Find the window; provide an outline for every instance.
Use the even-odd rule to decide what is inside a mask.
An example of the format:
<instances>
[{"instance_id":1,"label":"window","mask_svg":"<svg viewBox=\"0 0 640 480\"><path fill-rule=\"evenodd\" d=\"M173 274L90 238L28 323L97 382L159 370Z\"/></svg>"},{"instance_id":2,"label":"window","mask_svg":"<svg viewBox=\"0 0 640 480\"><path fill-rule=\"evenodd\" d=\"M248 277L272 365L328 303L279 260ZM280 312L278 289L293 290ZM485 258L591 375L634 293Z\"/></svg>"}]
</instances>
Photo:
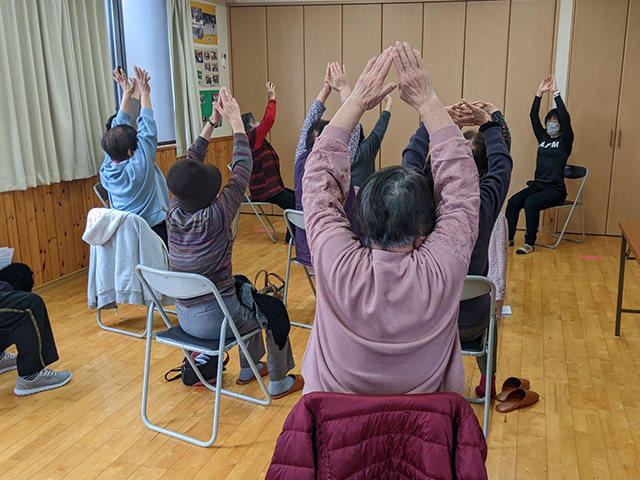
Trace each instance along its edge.
<instances>
[{"instance_id":1,"label":"window","mask_svg":"<svg viewBox=\"0 0 640 480\"><path fill-rule=\"evenodd\" d=\"M122 66L129 74L133 74L133 66L137 65L147 70L151 78L151 96L155 119L158 127L158 143L175 143L175 124L168 33L168 24L165 0L106 0L107 14L110 21L110 31L113 67ZM119 102L120 91L115 95Z\"/></svg>"}]
</instances>

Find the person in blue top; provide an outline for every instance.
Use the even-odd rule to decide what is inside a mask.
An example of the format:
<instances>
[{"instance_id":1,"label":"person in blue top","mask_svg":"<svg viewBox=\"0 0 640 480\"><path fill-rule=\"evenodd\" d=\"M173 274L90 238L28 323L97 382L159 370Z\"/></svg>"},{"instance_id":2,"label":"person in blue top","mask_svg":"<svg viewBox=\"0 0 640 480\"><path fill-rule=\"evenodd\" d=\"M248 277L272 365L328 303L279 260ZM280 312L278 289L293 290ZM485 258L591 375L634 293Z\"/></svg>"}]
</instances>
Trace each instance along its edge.
<instances>
[{"instance_id":1,"label":"person in blue top","mask_svg":"<svg viewBox=\"0 0 640 480\"><path fill-rule=\"evenodd\" d=\"M106 155L99 172L101 184L108 193L110 205L117 210L132 212L142 217L159 236L167 243L166 214L169 204L169 195L165 179L155 160L157 145L157 127L153 115L150 96L149 76L146 71L135 66L136 79L128 79L123 70L118 68L114 70L114 80L122 87L123 93L120 108L112 122L111 127L103 136L101 143ZM131 124L130 105L132 96L136 88L136 83L140 92L140 112L137 122L137 131Z\"/></svg>"}]
</instances>

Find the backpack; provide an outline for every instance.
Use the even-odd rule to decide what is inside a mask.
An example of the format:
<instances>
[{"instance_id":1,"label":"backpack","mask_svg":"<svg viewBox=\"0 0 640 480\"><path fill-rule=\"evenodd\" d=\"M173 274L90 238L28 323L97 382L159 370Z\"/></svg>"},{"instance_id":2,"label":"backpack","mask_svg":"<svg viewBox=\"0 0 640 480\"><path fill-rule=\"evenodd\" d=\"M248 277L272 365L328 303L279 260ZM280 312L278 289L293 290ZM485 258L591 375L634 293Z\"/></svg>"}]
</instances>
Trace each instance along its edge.
<instances>
[{"instance_id":1,"label":"backpack","mask_svg":"<svg viewBox=\"0 0 640 480\"><path fill-rule=\"evenodd\" d=\"M203 386L191 365L186 358L184 358L181 366L173 369L166 373L164 379L170 382L181 378L184 385L191 386ZM208 361L204 363L196 362L203 376L211 385L215 385L218 365L218 356L211 356ZM229 361L229 354L225 352L225 357L223 361L223 371L226 371L226 366ZM200 354L197 352L192 352L191 356L194 360ZM175 376L170 377L171 373Z\"/></svg>"}]
</instances>

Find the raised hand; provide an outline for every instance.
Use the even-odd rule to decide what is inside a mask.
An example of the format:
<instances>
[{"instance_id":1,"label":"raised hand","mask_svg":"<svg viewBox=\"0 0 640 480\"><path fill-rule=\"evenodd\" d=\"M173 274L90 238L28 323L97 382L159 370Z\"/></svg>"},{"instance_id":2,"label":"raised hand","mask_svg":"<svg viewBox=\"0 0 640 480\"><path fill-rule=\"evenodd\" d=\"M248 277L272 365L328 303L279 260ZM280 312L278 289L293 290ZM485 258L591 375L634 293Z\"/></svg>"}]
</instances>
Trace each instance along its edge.
<instances>
[{"instance_id":1,"label":"raised hand","mask_svg":"<svg viewBox=\"0 0 640 480\"><path fill-rule=\"evenodd\" d=\"M555 75L551 75L552 80L551 87L551 91L554 92L558 90L557 84L556 80Z\"/></svg>"},{"instance_id":2,"label":"raised hand","mask_svg":"<svg viewBox=\"0 0 640 480\"><path fill-rule=\"evenodd\" d=\"M555 84L555 80L553 76L554 75L546 75L540 84L538 89L538 93L537 96L541 96L545 92L551 91L553 87Z\"/></svg>"},{"instance_id":3,"label":"raised hand","mask_svg":"<svg viewBox=\"0 0 640 480\"><path fill-rule=\"evenodd\" d=\"M491 121L491 116L483 109L467 102L466 100L462 99L452 107L453 114L452 118L458 127L467 126L479 126Z\"/></svg>"},{"instance_id":4,"label":"raised hand","mask_svg":"<svg viewBox=\"0 0 640 480\"><path fill-rule=\"evenodd\" d=\"M265 84L268 97L269 100L277 98L276 97L276 93L274 84L270 82L266 82L266 84Z\"/></svg>"},{"instance_id":5,"label":"raised hand","mask_svg":"<svg viewBox=\"0 0 640 480\"><path fill-rule=\"evenodd\" d=\"M383 98L393 91L396 87L395 83L384 84L393 60L392 55L393 47L389 47L378 56L370 59L362 73L358 79L349 98L361 106L364 110L368 110L379 104Z\"/></svg>"},{"instance_id":6,"label":"raised hand","mask_svg":"<svg viewBox=\"0 0 640 480\"><path fill-rule=\"evenodd\" d=\"M113 70L113 78L120 86L122 89L124 97L125 96L131 97L134 93L137 83L132 79L128 79L126 74L122 68L119 67Z\"/></svg>"},{"instance_id":7,"label":"raised hand","mask_svg":"<svg viewBox=\"0 0 640 480\"><path fill-rule=\"evenodd\" d=\"M470 104L475 106L481 108L485 111L490 115L499 110L494 104L485 101L479 100L480 101L476 101L470 102Z\"/></svg>"},{"instance_id":8,"label":"raised hand","mask_svg":"<svg viewBox=\"0 0 640 480\"><path fill-rule=\"evenodd\" d=\"M382 104L383 108L383 110L390 112L391 112L393 101L392 97L389 95L387 95L383 100Z\"/></svg>"},{"instance_id":9,"label":"raised hand","mask_svg":"<svg viewBox=\"0 0 640 480\"><path fill-rule=\"evenodd\" d=\"M244 133L244 128L239 107L237 102L226 87L221 87L219 94L218 101L212 105L220 116L230 122L233 129L234 133Z\"/></svg>"},{"instance_id":10,"label":"raised hand","mask_svg":"<svg viewBox=\"0 0 640 480\"><path fill-rule=\"evenodd\" d=\"M137 66L134 66L134 70L136 74L136 81L140 90L141 94L150 94L150 84L149 86L150 77L147 72L147 71L142 69Z\"/></svg>"},{"instance_id":11,"label":"raised hand","mask_svg":"<svg viewBox=\"0 0 640 480\"><path fill-rule=\"evenodd\" d=\"M211 105L213 105L211 117L210 115L209 120L214 126L219 126L221 121L222 117L220 113L215 107L216 103L220 102L220 96L218 96L218 99Z\"/></svg>"},{"instance_id":12,"label":"raised hand","mask_svg":"<svg viewBox=\"0 0 640 480\"><path fill-rule=\"evenodd\" d=\"M346 69L344 65L340 66L337 62L331 62L329 65L329 74L326 80L331 88L339 92L340 92L346 88L349 88L348 82L348 78L346 73Z\"/></svg>"},{"instance_id":13,"label":"raised hand","mask_svg":"<svg viewBox=\"0 0 640 480\"><path fill-rule=\"evenodd\" d=\"M462 128L463 126L472 125L473 123L473 111L465 106L463 105L459 105L459 101L458 103L453 105L444 107L451 118L458 127Z\"/></svg>"},{"instance_id":14,"label":"raised hand","mask_svg":"<svg viewBox=\"0 0 640 480\"><path fill-rule=\"evenodd\" d=\"M435 96L429 74L424 66L420 53L416 50L412 50L407 42L403 43L397 42L393 50L393 61L399 77L399 88L400 98L414 108L418 109L433 96Z\"/></svg>"}]
</instances>

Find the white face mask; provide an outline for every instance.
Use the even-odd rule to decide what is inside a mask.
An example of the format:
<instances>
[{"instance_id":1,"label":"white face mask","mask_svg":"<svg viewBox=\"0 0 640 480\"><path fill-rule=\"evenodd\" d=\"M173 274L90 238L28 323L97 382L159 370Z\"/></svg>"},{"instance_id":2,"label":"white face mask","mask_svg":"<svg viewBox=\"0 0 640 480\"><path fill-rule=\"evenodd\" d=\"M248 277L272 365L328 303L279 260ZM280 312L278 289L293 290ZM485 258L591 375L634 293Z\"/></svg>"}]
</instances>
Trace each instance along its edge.
<instances>
[{"instance_id":1,"label":"white face mask","mask_svg":"<svg viewBox=\"0 0 640 480\"><path fill-rule=\"evenodd\" d=\"M259 126L260 124L260 122L258 121L255 122L255 127L254 128Z\"/></svg>"},{"instance_id":2,"label":"white face mask","mask_svg":"<svg viewBox=\"0 0 640 480\"><path fill-rule=\"evenodd\" d=\"M551 136L555 136L559 134L560 132L560 126L558 122L547 122L546 126L546 130L549 135Z\"/></svg>"}]
</instances>

